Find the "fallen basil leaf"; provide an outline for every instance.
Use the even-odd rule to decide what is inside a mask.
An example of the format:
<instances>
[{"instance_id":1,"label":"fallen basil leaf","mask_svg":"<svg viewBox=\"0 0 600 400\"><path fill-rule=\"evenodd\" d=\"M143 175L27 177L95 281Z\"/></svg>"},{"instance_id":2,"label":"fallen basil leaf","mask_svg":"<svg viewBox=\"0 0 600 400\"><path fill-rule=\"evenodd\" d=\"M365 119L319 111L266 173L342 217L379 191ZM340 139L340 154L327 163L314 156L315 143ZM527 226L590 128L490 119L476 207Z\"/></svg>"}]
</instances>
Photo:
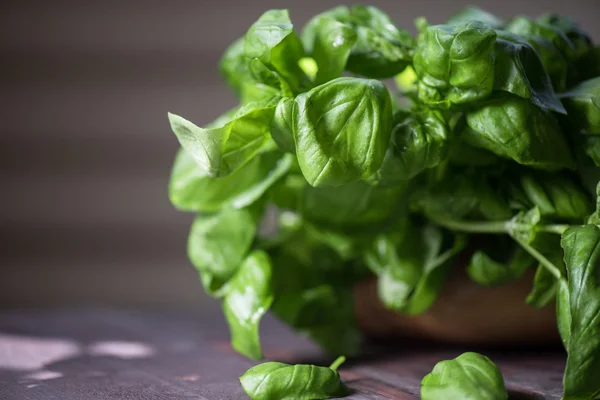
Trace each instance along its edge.
<instances>
[{"instance_id":1,"label":"fallen basil leaf","mask_svg":"<svg viewBox=\"0 0 600 400\"><path fill-rule=\"evenodd\" d=\"M350 392L340 379L337 368L345 361L345 357L339 357L329 368L312 365L291 365L278 362L268 362L253 367L240 377L240 381L247 395L254 400L314 400L345 396Z\"/></svg>"}]
</instances>

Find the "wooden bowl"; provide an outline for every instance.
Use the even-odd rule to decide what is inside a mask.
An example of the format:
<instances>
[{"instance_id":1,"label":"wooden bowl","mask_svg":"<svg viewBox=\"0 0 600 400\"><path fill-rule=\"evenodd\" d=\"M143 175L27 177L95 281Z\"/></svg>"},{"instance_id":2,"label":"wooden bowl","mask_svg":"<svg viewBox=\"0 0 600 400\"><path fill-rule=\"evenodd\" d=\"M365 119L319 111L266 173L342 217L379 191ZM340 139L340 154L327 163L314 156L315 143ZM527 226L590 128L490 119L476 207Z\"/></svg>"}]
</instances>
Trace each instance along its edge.
<instances>
[{"instance_id":1,"label":"wooden bowl","mask_svg":"<svg viewBox=\"0 0 600 400\"><path fill-rule=\"evenodd\" d=\"M448 343L476 345L503 345L537 343L544 344L560 341L556 326L555 308L553 304L541 309L527 305L524 301L532 286L533 273L526 274L522 279L496 287L485 287L472 282L461 269L457 269L450 278L436 302L428 311L418 316L403 316L393 311L386 309L378 299L376 282L374 278L363 282L356 286L354 293L356 314L360 327L367 336L410 337Z\"/></svg>"}]
</instances>

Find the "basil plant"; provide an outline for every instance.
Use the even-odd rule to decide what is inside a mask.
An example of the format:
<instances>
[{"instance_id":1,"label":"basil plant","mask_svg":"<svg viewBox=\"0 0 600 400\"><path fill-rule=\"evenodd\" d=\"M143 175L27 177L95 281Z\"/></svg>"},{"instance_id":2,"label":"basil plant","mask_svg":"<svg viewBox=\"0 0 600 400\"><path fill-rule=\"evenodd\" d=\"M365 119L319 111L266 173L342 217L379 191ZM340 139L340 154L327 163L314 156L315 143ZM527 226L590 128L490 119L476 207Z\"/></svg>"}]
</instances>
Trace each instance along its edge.
<instances>
[{"instance_id":1,"label":"basil plant","mask_svg":"<svg viewBox=\"0 0 600 400\"><path fill-rule=\"evenodd\" d=\"M597 185L600 180L600 50L582 28L566 17L547 13L537 18L518 16L506 20L472 7L435 26L419 18L416 37L394 24L393 18L373 6L337 7L314 16L302 29L294 26L287 10L268 10L226 49L218 67L225 81L238 96L240 104L202 127L176 114L169 114L170 125L181 146L176 156L169 187L170 200L177 209L195 214L188 242L188 254L207 293L219 300L230 329L233 348L251 359L261 359L260 320L269 311L334 355L356 355L362 338L355 319L352 290L357 282L375 276L382 304L403 315L419 315L434 304L450 273L460 267L477 283L494 287L521 278L527 270L535 271L532 291L525 301L532 307L557 307L558 327L568 356L564 379L564 400L592 400L600 394L600 216ZM443 371L459 361L438 366L424 384L425 398L441 398L434 393L466 393L482 384L475 375L465 376L463 384L445 390ZM483 380L494 380L496 389L487 398L505 398L501 376L482 359L470 356L461 360L477 364ZM323 377L333 389L325 389L312 380L311 393L340 394L334 372L325 370ZM268 374L287 374L294 369L278 365ZM265 393L283 393L284 388L264 388ZM248 375L242 380L247 387L254 385Z\"/></svg>"}]
</instances>

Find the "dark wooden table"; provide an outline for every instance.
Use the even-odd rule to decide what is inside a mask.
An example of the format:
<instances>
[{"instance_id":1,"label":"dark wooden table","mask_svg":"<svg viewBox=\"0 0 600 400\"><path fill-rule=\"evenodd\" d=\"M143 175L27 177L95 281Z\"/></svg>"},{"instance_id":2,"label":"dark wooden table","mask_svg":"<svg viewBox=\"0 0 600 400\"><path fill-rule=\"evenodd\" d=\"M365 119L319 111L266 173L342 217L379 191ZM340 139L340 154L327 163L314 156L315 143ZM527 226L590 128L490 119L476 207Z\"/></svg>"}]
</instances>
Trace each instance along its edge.
<instances>
[{"instance_id":1,"label":"dark wooden table","mask_svg":"<svg viewBox=\"0 0 600 400\"><path fill-rule=\"evenodd\" d=\"M254 363L236 354L229 346L227 328L220 313L150 313L96 310L82 311L28 312L0 312L0 399L70 400L121 399L129 400L188 399L225 400L246 398L237 378ZM401 341L395 344L370 343L363 356L344 365L341 376L355 392L347 400L388 399L418 399L420 379L440 360L454 357L468 349L440 348ZM560 350L516 350L512 351L469 349L481 351L498 363L505 377L512 399L559 399L564 358ZM325 365L332 361L306 340L300 338L274 319L267 317L261 327L266 358L286 362L307 362Z\"/></svg>"}]
</instances>

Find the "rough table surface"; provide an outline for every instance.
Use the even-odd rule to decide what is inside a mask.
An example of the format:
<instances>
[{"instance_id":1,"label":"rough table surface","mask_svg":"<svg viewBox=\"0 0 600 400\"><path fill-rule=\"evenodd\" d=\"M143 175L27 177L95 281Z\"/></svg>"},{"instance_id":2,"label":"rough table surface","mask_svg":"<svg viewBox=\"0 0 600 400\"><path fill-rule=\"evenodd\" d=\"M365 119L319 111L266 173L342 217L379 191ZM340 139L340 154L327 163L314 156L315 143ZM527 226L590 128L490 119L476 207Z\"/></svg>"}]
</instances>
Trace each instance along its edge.
<instances>
[{"instance_id":1,"label":"rough table surface","mask_svg":"<svg viewBox=\"0 0 600 400\"><path fill-rule=\"evenodd\" d=\"M228 343L227 327L218 313L183 313L175 312L155 313L126 311L81 310L77 311L0 312L0 399L69 400L123 399L130 400L186 399L229 400L246 398L237 378L254 363L234 353ZM512 399L559 399L565 358L560 350L511 350L442 348L400 340L397 345L369 344L362 357L347 363L342 367L342 376L353 392L346 400L417 399L420 380L440 360L454 357L466 350L477 350L489 356L498 363L505 377ZM272 318L266 318L261 328L263 346L268 359L286 362L307 362L325 365L332 361L309 342L297 336Z\"/></svg>"}]
</instances>

